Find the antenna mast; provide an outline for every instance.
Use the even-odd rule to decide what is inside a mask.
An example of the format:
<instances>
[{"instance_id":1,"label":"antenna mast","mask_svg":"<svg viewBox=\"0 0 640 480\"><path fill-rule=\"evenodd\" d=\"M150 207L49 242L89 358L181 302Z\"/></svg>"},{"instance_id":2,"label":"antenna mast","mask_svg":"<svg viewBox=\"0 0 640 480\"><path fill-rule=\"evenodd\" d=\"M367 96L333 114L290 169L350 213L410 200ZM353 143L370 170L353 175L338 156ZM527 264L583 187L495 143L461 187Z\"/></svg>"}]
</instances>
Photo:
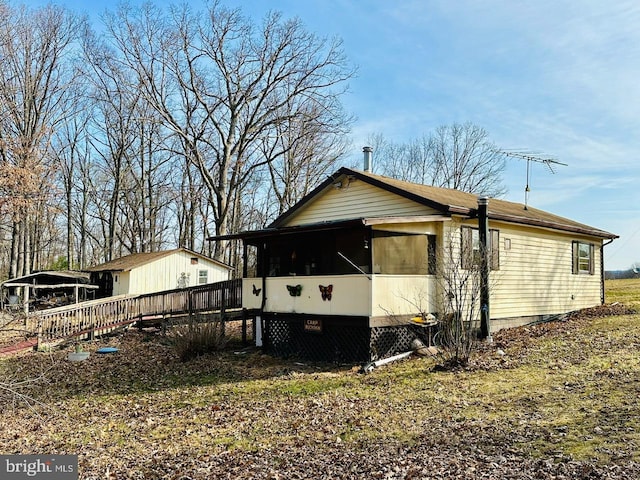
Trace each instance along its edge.
<instances>
[{"instance_id":1,"label":"antenna mast","mask_svg":"<svg viewBox=\"0 0 640 480\"><path fill-rule=\"evenodd\" d=\"M526 168L526 181L525 194L524 209L527 210L528 204L528 198L530 190L529 184L530 172L530 162L534 162L541 163L547 166L547 167L552 174L555 174L554 166L558 165L565 166L569 166L566 164L550 158L543 158L530 153L524 152L509 151L503 150L498 150L499 153L509 157L517 158L522 160L526 160L527 163Z\"/></svg>"}]
</instances>

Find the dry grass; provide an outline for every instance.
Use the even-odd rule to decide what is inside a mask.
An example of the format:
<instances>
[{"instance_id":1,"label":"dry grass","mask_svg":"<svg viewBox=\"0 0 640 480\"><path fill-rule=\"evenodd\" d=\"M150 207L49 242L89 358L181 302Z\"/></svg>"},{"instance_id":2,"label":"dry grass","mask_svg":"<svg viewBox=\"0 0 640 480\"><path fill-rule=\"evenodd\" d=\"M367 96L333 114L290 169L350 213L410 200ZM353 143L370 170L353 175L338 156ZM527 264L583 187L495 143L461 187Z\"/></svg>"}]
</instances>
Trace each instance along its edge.
<instances>
[{"instance_id":1,"label":"dry grass","mask_svg":"<svg viewBox=\"0 0 640 480\"><path fill-rule=\"evenodd\" d=\"M607 303L620 302L640 310L640 278L636 278L634 279L624 279L606 280L605 285L606 299Z\"/></svg>"},{"instance_id":2,"label":"dry grass","mask_svg":"<svg viewBox=\"0 0 640 480\"><path fill-rule=\"evenodd\" d=\"M183 363L161 335L132 332L88 345L90 360L77 364L64 361L67 351L0 360L0 368L28 377L49 368L48 384L28 391L41 404L33 410L20 406L0 412L3 429L0 444L2 453L79 453L83 478L179 478L178 473L194 478L213 478L216 467L232 477L274 478L290 474L301 461L328 473L333 467L360 468L359 474L334 474L334 478L376 477L375 466L370 466L372 450L400 468L387 478L408 478L425 461L433 475L440 457L451 456L446 476L425 478L455 478L452 472L460 470L462 479L471 464L496 478L532 478L502 471L525 472L532 469L577 465L568 478L629 478L636 462L640 462L640 422L636 409L640 399L639 314L600 317L587 315L566 321L498 333L493 346L486 346L472 357L472 368L455 372L435 372L433 358L417 358L381 368L368 375L357 374L357 366L313 365L275 359L254 349L218 352ZM609 300L625 298L634 305L640 298L634 285L607 282ZM96 355L98 346L112 345L121 349L116 355ZM593 468L620 473L608 477L593 475ZM402 466L399 457L414 459Z\"/></svg>"}]
</instances>

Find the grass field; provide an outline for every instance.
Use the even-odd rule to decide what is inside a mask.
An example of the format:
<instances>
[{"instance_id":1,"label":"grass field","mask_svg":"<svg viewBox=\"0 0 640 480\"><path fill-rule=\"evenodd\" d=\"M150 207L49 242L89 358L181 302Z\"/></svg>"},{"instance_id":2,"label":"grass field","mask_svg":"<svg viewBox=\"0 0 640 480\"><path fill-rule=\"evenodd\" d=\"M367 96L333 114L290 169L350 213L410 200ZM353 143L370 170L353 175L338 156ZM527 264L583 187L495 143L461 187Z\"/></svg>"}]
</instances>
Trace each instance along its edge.
<instances>
[{"instance_id":1,"label":"grass field","mask_svg":"<svg viewBox=\"0 0 640 480\"><path fill-rule=\"evenodd\" d=\"M605 281L606 303L620 302L633 307L640 309L640 278L632 279L609 280Z\"/></svg>"},{"instance_id":2,"label":"grass field","mask_svg":"<svg viewBox=\"0 0 640 480\"><path fill-rule=\"evenodd\" d=\"M253 350L228 351L182 363L161 335L132 332L88 345L92 355L85 363L71 363L64 360L69 350L0 360L4 380L42 379L19 391L33 398L29 408L24 402L4 403L0 421L3 426L0 448L1 453L63 453L80 455L80 478L183 478L640 478L640 356L640 315L613 308L588 312L564 321L496 333L493 344L481 346L468 369L452 372L433 370L439 359L416 357L363 374L353 365L313 365L271 358ZM607 302L640 306L640 280L607 281ZM120 348L116 355L97 355L94 351L105 344Z\"/></svg>"}]
</instances>

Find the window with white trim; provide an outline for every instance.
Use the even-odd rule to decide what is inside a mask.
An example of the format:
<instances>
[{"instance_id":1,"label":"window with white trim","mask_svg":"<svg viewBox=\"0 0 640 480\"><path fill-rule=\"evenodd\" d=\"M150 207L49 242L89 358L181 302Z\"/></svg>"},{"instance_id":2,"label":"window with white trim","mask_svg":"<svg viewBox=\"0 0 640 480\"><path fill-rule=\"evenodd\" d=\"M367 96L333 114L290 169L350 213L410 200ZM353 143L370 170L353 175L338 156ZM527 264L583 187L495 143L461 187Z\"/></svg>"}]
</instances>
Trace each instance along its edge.
<instances>
[{"instance_id":1,"label":"window with white trim","mask_svg":"<svg viewBox=\"0 0 640 480\"><path fill-rule=\"evenodd\" d=\"M198 284L200 285L207 284L208 282L208 271L206 270L198 270Z\"/></svg>"}]
</instances>

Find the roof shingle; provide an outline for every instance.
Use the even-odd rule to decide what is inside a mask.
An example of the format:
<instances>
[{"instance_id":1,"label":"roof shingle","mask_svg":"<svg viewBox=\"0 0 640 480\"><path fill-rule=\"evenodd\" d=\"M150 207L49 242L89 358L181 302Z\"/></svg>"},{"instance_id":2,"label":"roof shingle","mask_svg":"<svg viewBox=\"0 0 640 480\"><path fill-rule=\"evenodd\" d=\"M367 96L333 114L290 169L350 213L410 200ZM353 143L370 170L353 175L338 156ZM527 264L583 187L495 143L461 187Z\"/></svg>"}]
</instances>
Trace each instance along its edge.
<instances>
[{"instance_id":1,"label":"roof shingle","mask_svg":"<svg viewBox=\"0 0 640 480\"><path fill-rule=\"evenodd\" d=\"M309 200L336 181L338 177L344 175L351 176L386 190L439 210L447 214L458 214L473 217L477 215L478 196L472 193L451 189L418 184L358 170L343 167L337 173L330 177L288 211L270 225L276 228L282 225L284 220L292 215ZM488 214L490 219L499 220L518 224L529 225L583 234L602 238L613 239L619 237L615 234L538 209L519 203L491 198L488 205Z\"/></svg>"}]
</instances>

